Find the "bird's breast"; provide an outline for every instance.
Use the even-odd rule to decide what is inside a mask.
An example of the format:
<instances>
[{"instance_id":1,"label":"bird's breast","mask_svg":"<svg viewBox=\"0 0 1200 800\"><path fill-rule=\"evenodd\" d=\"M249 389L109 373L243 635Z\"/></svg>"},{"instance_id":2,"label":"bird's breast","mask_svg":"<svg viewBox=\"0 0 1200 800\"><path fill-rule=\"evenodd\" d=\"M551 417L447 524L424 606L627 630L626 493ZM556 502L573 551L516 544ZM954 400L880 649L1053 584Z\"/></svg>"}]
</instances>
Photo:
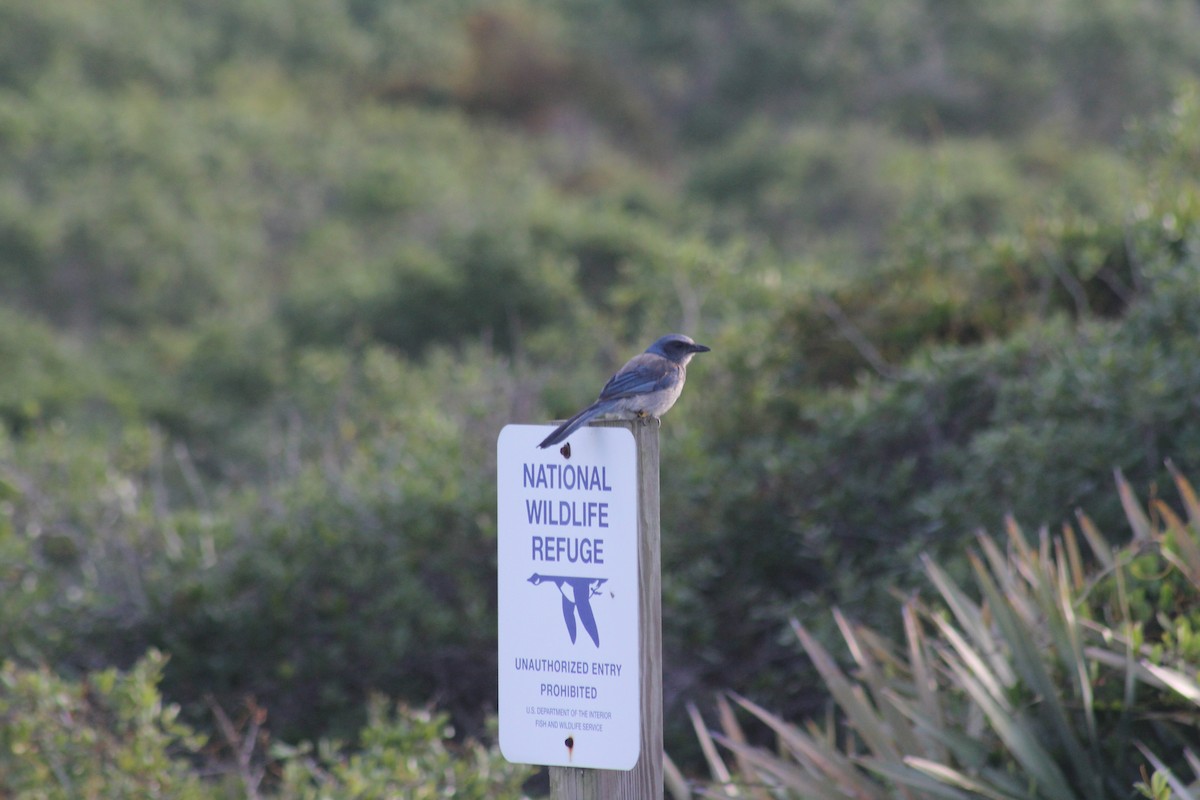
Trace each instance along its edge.
<instances>
[{"instance_id":1,"label":"bird's breast","mask_svg":"<svg viewBox=\"0 0 1200 800\"><path fill-rule=\"evenodd\" d=\"M623 399L623 406L625 410L633 414L660 417L674 405L681 393L684 381L680 379L672 385L665 388L632 397Z\"/></svg>"}]
</instances>

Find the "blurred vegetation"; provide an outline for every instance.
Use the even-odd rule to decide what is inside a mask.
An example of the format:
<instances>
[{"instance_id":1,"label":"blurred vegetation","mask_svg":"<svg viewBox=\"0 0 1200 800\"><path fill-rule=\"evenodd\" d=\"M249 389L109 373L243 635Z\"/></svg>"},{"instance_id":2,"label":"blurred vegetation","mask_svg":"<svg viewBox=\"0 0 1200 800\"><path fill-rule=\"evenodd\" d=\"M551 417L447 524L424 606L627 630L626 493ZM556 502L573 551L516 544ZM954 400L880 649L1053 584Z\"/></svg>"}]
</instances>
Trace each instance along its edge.
<instances>
[{"instance_id":1,"label":"blurred vegetation","mask_svg":"<svg viewBox=\"0 0 1200 800\"><path fill-rule=\"evenodd\" d=\"M876 629L895 623L892 594L921 585L920 553L929 553L960 585L971 577L965 537L1006 517L1056 526L1086 507L1098 530L1116 536L1126 512L1109 488L1115 468L1142 494L1168 484L1167 458L1184 474L1200 473L1200 10L1187 1L1008 3L979 7L913 0L883 4L791 0L748 3L431 0L166 3L13 0L0 6L0 540L0 649L23 674L67 682L135 666L152 647L170 656L148 680L181 712L147 748L182 759L193 731L222 734L216 708L265 708L273 742L343 740L364 750L286 773L349 783L387 754L373 693L446 710L461 736L482 735L495 700L494 440L503 424L559 418L587 402L613 369L664 331L681 330L713 347L662 430L667 738L685 769L701 765L684 707L730 687L788 719L820 711L827 695L797 671L792 616L832 647L831 603Z\"/></svg>"},{"instance_id":2,"label":"blurred vegetation","mask_svg":"<svg viewBox=\"0 0 1200 800\"><path fill-rule=\"evenodd\" d=\"M446 716L401 705L392 710L381 697L372 698L356 752L347 755L342 744L329 740L295 746L272 742L263 727L268 711L251 703L236 719L214 704L218 732L210 741L179 720L179 706L163 702L158 686L167 657L153 649L126 673L111 668L87 675L79 682L65 680L44 669L32 670L5 661L0 671L0 790L12 800L142 799L217 800L260 797L269 785L272 796L297 799L406 797L415 800L452 797L468 800L517 800L530 768L507 764L497 750L472 741L454 744L455 733Z\"/></svg>"},{"instance_id":3,"label":"blurred vegetation","mask_svg":"<svg viewBox=\"0 0 1200 800\"><path fill-rule=\"evenodd\" d=\"M0 787L8 798L201 798L207 796L200 780L184 756L201 748L204 740L177 720L179 707L163 704L156 687L165 658L153 651L125 675L109 668L77 683L64 680L46 669L30 670L6 661L0 669L0 771Z\"/></svg>"}]
</instances>

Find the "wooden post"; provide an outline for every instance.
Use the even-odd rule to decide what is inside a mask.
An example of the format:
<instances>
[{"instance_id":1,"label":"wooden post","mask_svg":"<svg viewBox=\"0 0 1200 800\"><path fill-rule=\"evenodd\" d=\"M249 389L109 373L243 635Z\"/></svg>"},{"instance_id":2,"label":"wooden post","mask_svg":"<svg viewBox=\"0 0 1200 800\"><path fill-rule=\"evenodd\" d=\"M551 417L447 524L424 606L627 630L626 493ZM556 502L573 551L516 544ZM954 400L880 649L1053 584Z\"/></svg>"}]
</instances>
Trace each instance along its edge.
<instances>
[{"instance_id":1,"label":"wooden post","mask_svg":"<svg viewBox=\"0 0 1200 800\"><path fill-rule=\"evenodd\" d=\"M593 423L605 427L624 427L632 431L636 443L638 467L638 541L639 625L641 720L641 743L639 759L632 771L582 769L570 767L549 767L551 800L661 800L664 796L663 751L662 635L659 470L659 420L647 419Z\"/></svg>"}]
</instances>

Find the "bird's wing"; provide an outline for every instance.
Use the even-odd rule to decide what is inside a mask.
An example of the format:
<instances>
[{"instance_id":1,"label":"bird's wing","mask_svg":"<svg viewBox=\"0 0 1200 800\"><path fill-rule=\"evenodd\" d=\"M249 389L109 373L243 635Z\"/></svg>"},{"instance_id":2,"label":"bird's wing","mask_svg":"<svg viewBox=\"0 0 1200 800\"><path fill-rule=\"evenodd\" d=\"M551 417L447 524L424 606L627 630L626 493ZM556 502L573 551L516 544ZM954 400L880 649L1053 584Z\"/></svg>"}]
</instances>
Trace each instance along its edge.
<instances>
[{"instance_id":1,"label":"bird's wing","mask_svg":"<svg viewBox=\"0 0 1200 800\"><path fill-rule=\"evenodd\" d=\"M563 441L579 428L593 418L612 410L612 403L621 399L655 392L673 386L683 375L679 366L664 357L649 353L643 353L633 358L611 377L602 390L596 402L578 413L557 428L539 444L538 448L545 448Z\"/></svg>"},{"instance_id":2,"label":"bird's wing","mask_svg":"<svg viewBox=\"0 0 1200 800\"><path fill-rule=\"evenodd\" d=\"M599 646L599 637L597 624L591 607L590 598L578 601L575 605L584 628L598 648Z\"/></svg>"},{"instance_id":3,"label":"bird's wing","mask_svg":"<svg viewBox=\"0 0 1200 800\"><path fill-rule=\"evenodd\" d=\"M572 643L575 643L577 634L577 626L575 612L576 604L567 599L565 594L562 599L562 610L570 638Z\"/></svg>"},{"instance_id":4,"label":"bird's wing","mask_svg":"<svg viewBox=\"0 0 1200 800\"><path fill-rule=\"evenodd\" d=\"M643 353L633 358L611 377L600 393L599 400L615 399L648 393L662 389L669 385L676 376L677 368L671 361L655 354Z\"/></svg>"}]
</instances>

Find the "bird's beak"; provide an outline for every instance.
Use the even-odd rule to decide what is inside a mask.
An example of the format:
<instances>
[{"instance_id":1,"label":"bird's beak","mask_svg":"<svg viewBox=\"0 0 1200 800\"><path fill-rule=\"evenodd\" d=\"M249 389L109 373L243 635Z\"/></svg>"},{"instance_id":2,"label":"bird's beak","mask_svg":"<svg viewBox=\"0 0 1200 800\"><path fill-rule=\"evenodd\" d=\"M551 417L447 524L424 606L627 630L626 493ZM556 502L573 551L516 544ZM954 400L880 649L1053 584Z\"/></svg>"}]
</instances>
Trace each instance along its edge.
<instances>
[{"instance_id":1,"label":"bird's beak","mask_svg":"<svg viewBox=\"0 0 1200 800\"><path fill-rule=\"evenodd\" d=\"M691 352L696 353L708 352L712 349L710 347L697 343L693 343L690 347Z\"/></svg>"}]
</instances>

